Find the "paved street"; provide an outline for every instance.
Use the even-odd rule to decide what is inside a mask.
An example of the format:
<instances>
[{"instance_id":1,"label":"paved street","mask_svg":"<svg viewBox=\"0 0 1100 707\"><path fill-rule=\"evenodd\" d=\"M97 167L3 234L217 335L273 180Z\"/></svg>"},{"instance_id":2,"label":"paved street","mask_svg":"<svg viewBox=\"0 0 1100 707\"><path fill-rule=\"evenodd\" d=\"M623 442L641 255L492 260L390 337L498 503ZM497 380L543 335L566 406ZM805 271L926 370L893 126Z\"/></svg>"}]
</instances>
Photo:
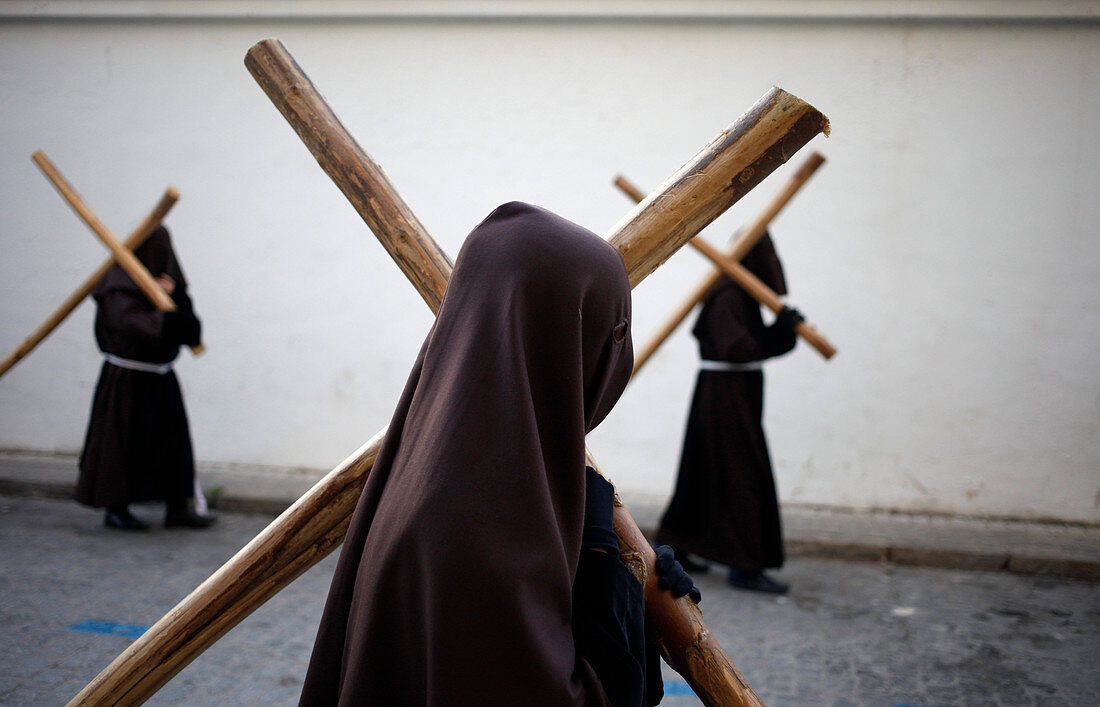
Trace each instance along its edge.
<instances>
[{"instance_id":1,"label":"paved street","mask_svg":"<svg viewBox=\"0 0 1100 707\"><path fill-rule=\"evenodd\" d=\"M708 623L765 701L773 705L1094 705L1100 703L1100 584L996 572L980 572L795 558L779 576L793 584L791 595L779 599L726 589L718 573L698 576ZM215 529L203 532L158 529L138 535L103 529L100 514L65 501L0 497L0 641L5 646L0 668L0 705L44 705L64 703L130 642L128 635L155 621L271 520L263 515L224 514ZM335 559L333 555L283 591L173 679L149 704L226 705L293 704L296 699ZM668 705L698 704L675 673L666 673ZM134 512L148 519L160 518L161 508L137 506Z\"/></svg>"}]
</instances>

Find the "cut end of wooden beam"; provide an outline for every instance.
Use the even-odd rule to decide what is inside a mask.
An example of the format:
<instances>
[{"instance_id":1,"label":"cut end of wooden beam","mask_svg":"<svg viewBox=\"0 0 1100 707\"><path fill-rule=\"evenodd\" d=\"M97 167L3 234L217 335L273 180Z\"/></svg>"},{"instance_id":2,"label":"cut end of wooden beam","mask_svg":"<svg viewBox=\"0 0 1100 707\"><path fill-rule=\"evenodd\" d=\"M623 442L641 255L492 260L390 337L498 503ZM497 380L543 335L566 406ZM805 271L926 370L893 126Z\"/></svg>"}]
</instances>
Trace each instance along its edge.
<instances>
[{"instance_id":1,"label":"cut end of wooden beam","mask_svg":"<svg viewBox=\"0 0 1100 707\"><path fill-rule=\"evenodd\" d=\"M684 244L792 156L814 136L828 127L828 119L811 105L779 88L773 88L744 114L640 203L612 229L607 238L622 254L634 287Z\"/></svg>"},{"instance_id":2,"label":"cut end of wooden beam","mask_svg":"<svg viewBox=\"0 0 1100 707\"><path fill-rule=\"evenodd\" d=\"M613 184L621 190L631 198L638 202L642 201L646 195L635 185L628 180L622 174L618 174L613 181Z\"/></svg>"},{"instance_id":3,"label":"cut end of wooden beam","mask_svg":"<svg viewBox=\"0 0 1100 707\"><path fill-rule=\"evenodd\" d=\"M820 132L828 139L831 135L831 125L829 119L821 113L822 123ZM772 90L794 98L798 99L781 88L773 85ZM814 155L820 158L821 162L824 162L824 157L820 156L820 153L815 152ZM814 168L820 166L820 162ZM811 105L810 108L816 111Z\"/></svg>"},{"instance_id":4,"label":"cut end of wooden beam","mask_svg":"<svg viewBox=\"0 0 1100 707\"><path fill-rule=\"evenodd\" d=\"M166 190L166 197L178 201L180 197L180 193L178 189L173 186L169 186Z\"/></svg>"},{"instance_id":5,"label":"cut end of wooden beam","mask_svg":"<svg viewBox=\"0 0 1100 707\"><path fill-rule=\"evenodd\" d=\"M245 56L244 63L251 71L253 66L259 59L259 55L267 53L285 54L289 56L289 53L281 40L273 37L261 40L248 49Z\"/></svg>"}]
</instances>

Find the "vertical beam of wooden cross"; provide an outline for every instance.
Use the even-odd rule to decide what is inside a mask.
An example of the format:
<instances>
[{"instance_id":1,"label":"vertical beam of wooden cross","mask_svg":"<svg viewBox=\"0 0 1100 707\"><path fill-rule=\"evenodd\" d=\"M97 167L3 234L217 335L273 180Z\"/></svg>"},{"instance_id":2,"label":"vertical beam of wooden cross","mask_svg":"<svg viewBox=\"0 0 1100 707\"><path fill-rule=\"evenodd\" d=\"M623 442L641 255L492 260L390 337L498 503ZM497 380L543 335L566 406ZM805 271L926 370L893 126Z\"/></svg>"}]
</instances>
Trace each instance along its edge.
<instances>
[{"instance_id":1,"label":"vertical beam of wooden cross","mask_svg":"<svg viewBox=\"0 0 1100 707\"><path fill-rule=\"evenodd\" d=\"M732 279L760 304L767 307L777 314L783 308L784 303L780 296L747 268L738 261L724 255L704 240L701 236L697 236L688 243L712 262L720 272ZM794 331L828 360L837 352L834 346L806 320L795 325ZM644 193L621 175L615 179L615 185L638 202L644 198ZM746 254L759 238L742 238L738 238L731 250L734 254L743 249ZM655 351L656 345L648 350L646 359ZM636 374L640 364L636 363L634 370ZM709 285L703 295L710 290Z\"/></svg>"},{"instance_id":2,"label":"vertical beam of wooden cross","mask_svg":"<svg viewBox=\"0 0 1100 707\"><path fill-rule=\"evenodd\" d=\"M70 703L139 704L214 641L278 591L340 544L385 432L381 431L317 484L116 659ZM623 253L634 284L676 249L667 247L666 237L684 242L827 125L826 119L810 106L775 89L685 167L696 166L654 192L673 213L662 215L662 206L638 207L612 231L612 240ZM685 654L689 674L701 676L700 696L709 704L759 704L757 697L705 631L697 608L690 601L672 600L667 592L655 592L651 550L640 534L630 538L619 532L630 562L646 575L647 604L674 603L669 622L684 629L679 635L665 627L662 631L685 641L698 640ZM245 62L272 96L302 137L315 127L325 138L318 149L327 156L331 145L345 144L361 152L353 140L341 141L332 131L345 132L301 70L277 40L265 40L251 49ZM389 183L368 157L338 170L322 163L325 169L343 173L337 182L368 221L380 219L377 204L391 202L377 191L351 198L367 184L383 190ZM424 295L434 287L442 295L437 274L448 268L413 262L406 270ZM623 509L618 509L615 520L617 532L625 521L637 529ZM396 245L381 229L376 232L389 250ZM424 245L402 244L425 252ZM401 217L402 224L414 223L414 219Z\"/></svg>"},{"instance_id":3,"label":"vertical beam of wooden cross","mask_svg":"<svg viewBox=\"0 0 1100 707\"><path fill-rule=\"evenodd\" d=\"M766 231L769 224L826 160L820 153L814 152L800 165L752 222L743 229L725 254L726 258L739 263ZM705 277L643 347L636 352L633 375L637 375L640 370L661 345L678 327L694 308L721 279L722 273L716 269L709 275ZM645 194L635 187L627 194L639 201L645 198ZM620 174L613 183L626 191L621 181L625 180Z\"/></svg>"},{"instance_id":4,"label":"vertical beam of wooden cross","mask_svg":"<svg viewBox=\"0 0 1100 707\"><path fill-rule=\"evenodd\" d=\"M6 357L0 364L0 377L27 355L74 311L77 306L89 295L116 262L113 256L108 259L67 298L63 302L52 315ZM132 252L146 240L160 224L179 198L179 192L173 187L169 187L154 208L124 241L123 246L126 250Z\"/></svg>"}]
</instances>

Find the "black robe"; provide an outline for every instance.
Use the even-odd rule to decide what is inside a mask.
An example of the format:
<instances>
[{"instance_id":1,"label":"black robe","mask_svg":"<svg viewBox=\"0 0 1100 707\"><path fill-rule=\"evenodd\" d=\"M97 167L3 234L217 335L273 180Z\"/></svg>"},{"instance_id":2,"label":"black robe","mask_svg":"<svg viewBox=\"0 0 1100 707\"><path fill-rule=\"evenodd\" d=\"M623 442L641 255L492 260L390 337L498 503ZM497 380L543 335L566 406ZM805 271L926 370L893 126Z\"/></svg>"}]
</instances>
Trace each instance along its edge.
<instances>
[{"instance_id":1,"label":"black robe","mask_svg":"<svg viewBox=\"0 0 1100 707\"><path fill-rule=\"evenodd\" d=\"M77 502L97 508L149 500L187 501L194 493L194 461L188 423L177 378L172 370L162 374L125 368L104 361L95 391L75 495ZM179 309L171 313L160 313L118 265L110 270L93 293L97 306L95 333L100 350L124 359L160 365L175 360L181 345L198 345L202 329L187 292L187 284L171 246L167 230L161 227L134 253L155 277L167 273L176 283L172 298Z\"/></svg>"},{"instance_id":2,"label":"black robe","mask_svg":"<svg viewBox=\"0 0 1100 707\"><path fill-rule=\"evenodd\" d=\"M784 560L779 512L771 462L762 425L763 405L763 375L761 371L699 371L693 396L674 495L661 520L656 539L675 548L678 553L690 553L746 571L780 567ZM725 278L706 296L694 330L703 360L743 363L757 362L789 351L795 342L792 332L764 325L759 304L734 282ZM782 270L769 236L765 236L744 261L745 266L780 294L787 293Z\"/></svg>"},{"instance_id":3,"label":"black robe","mask_svg":"<svg viewBox=\"0 0 1100 707\"><path fill-rule=\"evenodd\" d=\"M354 513L332 582L301 697L302 705L524 704L556 706L605 704L618 690L601 685L600 666L586 659L584 647L600 636L575 635L572 622L586 610L573 595L574 588L591 598L593 583L617 596L612 581L642 589L616 556L581 558L585 500L585 435L608 413L627 383L633 362L629 333L630 287L621 255L597 235L541 209L514 201L498 208L468 236L459 254L437 319L421 350ZM598 632L610 632L631 653L619 616L604 600L596 609ZM631 693L640 700L640 673L636 672Z\"/></svg>"}]
</instances>

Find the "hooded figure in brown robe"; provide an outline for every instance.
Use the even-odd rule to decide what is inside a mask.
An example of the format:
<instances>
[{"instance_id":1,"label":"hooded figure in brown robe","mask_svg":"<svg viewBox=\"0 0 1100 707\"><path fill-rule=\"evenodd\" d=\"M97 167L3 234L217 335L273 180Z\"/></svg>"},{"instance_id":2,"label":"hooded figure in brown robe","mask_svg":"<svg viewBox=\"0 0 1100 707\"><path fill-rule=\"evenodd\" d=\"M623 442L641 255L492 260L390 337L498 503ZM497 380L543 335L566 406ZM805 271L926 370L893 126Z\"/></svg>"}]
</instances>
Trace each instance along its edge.
<instances>
[{"instance_id":1,"label":"hooded figure in brown robe","mask_svg":"<svg viewBox=\"0 0 1100 707\"><path fill-rule=\"evenodd\" d=\"M333 580L304 685L301 704L397 704L574 705L607 703L592 665L579 654L574 642L572 591L581 553L586 500L584 436L606 416L629 380L633 357L629 333L630 287L621 255L600 237L545 210L513 201L494 210L467 238L458 257L438 317L420 351L350 525Z\"/></svg>"},{"instance_id":2,"label":"hooded figure in brown robe","mask_svg":"<svg viewBox=\"0 0 1100 707\"><path fill-rule=\"evenodd\" d=\"M93 292L97 307L95 334L98 346L105 356L94 396L76 491L76 500L88 506L107 508L106 526L130 530L146 529L149 525L129 514L128 503L161 499L169 504L165 524L198 527L209 525L209 516L197 516L188 505L194 493L194 464L190 433L179 384L172 367L181 345L198 345L202 327L194 312L184 276L166 228L160 226L133 254L169 289L178 310L160 313L119 265L110 269Z\"/></svg>"},{"instance_id":3,"label":"hooded figure in brown robe","mask_svg":"<svg viewBox=\"0 0 1100 707\"><path fill-rule=\"evenodd\" d=\"M690 572L704 569L685 559L688 553L731 566L729 582L738 587L781 593L788 587L764 574L763 570L782 566L784 557L779 513L771 462L762 425L763 405L763 377L760 361L789 352L797 343L793 328L803 319L795 309L784 308L770 327L764 324L759 303L732 280L724 278L705 297L693 333L698 341L702 361L690 409L674 496L661 520L656 540L671 546ZM783 271L772 240L766 233L741 263L778 294L788 293Z\"/></svg>"}]
</instances>

